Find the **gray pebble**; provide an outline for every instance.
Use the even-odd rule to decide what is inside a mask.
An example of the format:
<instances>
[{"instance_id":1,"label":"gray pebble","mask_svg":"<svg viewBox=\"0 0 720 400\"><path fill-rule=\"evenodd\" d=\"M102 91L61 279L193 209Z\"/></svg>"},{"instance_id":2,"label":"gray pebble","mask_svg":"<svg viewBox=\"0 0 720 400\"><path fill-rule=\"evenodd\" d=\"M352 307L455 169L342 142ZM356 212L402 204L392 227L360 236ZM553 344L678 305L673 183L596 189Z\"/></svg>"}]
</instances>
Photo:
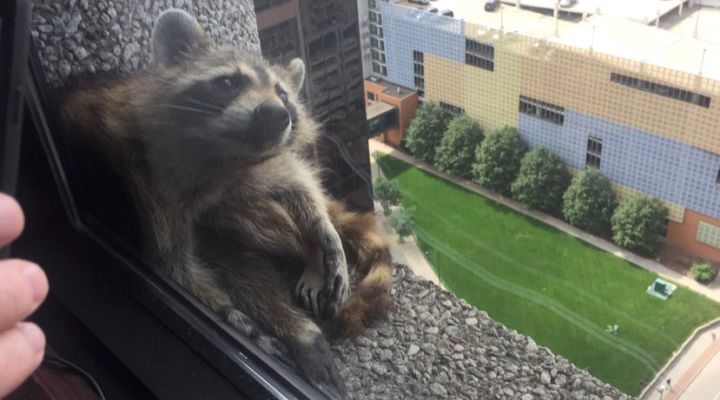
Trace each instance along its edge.
<instances>
[{"instance_id":1,"label":"gray pebble","mask_svg":"<svg viewBox=\"0 0 720 400\"><path fill-rule=\"evenodd\" d=\"M124 62L128 62L132 59L131 58L135 56L139 50L139 46L137 44L133 43L128 43L130 44L126 45L124 49L122 54L122 58Z\"/></svg>"},{"instance_id":2,"label":"gray pebble","mask_svg":"<svg viewBox=\"0 0 720 400\"><path fill-rule=\"evenodd\" d=\"M407 353L410 356L412 356L418 353L420 349L417 345L413 343L409 347Z\"/></svg>"},{"instance_id":3,"label":"gray pebble","mask_svg":"<svg viewBox=\"0 0 720 400\"><path fill-rule=\"evenodd\" d=\"M36 29L40 32L45 33L49 33L53 32L53 26L49 24L44 24L36 27Z\"/></svg>"},{"instance_id":4,"label":"gray pebble","mask_svg":"<svg viewBox=\"0 0 720 400\"><path fill-rule=\"evenodd\" d=\"M434 382L430 384L429 388L431 393L436 396L446 397L448 393L447 392L446 388L442 385L436 382Z\"/></svg>"},{"instance_id":5,"label":"gray pebble","mask_svg":"<svg viewBox=\"0 0 720 400\"><path fill-rule=\"evenodd\" d=\"M372 354L368 349L364 348L359 348L357 352L359 360L364 362L372 359Z\"/></svg>"},{"instance_id":6,"label":"gray pebble","mask_svg":"<svg viewBox=\"0 0 720 400\"><path fill-rule=\"evenodd\" d=\"M60 76L64 79L71 75L72 69L72 68L69 63L65 60L61 60L58 66L58 69Z\"/></svg>"},{"instance_id":7,"label":"gray pebble","mask_svg":"<svg viewBox=\"0 0 720 400\"><path fill-rule=\"evenodd\" d=\"M543 384L550 384L551 380L551 376L550 375L547 371L544 371L541 373L540 380ZM579 383L579 380L578 381ZM579 387L579 384L578 385Z\"/></svg>"},{"instance_id":8,"label":"gray pebble","mask_svg":"<svg viewBox=\"0 0 720 400\"><path fill-rule=\"evenodd\" d=\"M73 53L75 56L77 60L81 61L86 59L89 55L88 51L83 47L82 46L78 46L73 48Z\"/></svg>"}]
</instances>

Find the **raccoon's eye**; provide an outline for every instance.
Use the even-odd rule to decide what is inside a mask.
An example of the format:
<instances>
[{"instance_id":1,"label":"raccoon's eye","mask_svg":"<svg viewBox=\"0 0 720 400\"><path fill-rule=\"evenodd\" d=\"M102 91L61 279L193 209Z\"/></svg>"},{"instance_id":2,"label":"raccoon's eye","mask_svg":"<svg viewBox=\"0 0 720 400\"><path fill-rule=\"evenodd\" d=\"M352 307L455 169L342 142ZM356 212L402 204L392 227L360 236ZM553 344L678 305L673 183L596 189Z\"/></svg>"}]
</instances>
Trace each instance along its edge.
<instances>
[{"instance_id":1,"label":"raccoon's eye","mask_svg":"<svg viewBox=\"0 0 720 400\"><path fill-rule=\"evenodd\" d=\"M280 98L284 105L287 105L289 100L288 101L288 96L286 92L278 85L277 84L275 88L278 96Z\"/></svg>"},{"instance_id":2,"label":"raccoon's eye","mask_svg":"<svg viewBox=\"0 0 720 400\"><path fill-rule=\"evenodd\" d=\"M242 89L246 82L246 78L244 76L235 74L237 75L233 75L221 76L213 79L212 84L216 89L223 90L237 90Z\"/></svg>"}]
</instances>

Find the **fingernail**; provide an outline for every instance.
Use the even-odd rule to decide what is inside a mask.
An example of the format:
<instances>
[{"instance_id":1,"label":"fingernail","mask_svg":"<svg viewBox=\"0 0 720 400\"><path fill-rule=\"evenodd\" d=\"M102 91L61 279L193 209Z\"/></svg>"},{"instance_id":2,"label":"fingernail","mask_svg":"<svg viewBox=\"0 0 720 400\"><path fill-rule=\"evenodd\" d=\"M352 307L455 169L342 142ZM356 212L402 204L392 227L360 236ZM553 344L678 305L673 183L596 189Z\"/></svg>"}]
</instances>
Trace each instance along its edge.
<instances>
[{"instance_id":1,"label":"fingernail","mask_svg":"<svg viewBox=\"0 0 720 400\"><path fill-rule=\"evenodd\" d=\"M32 263L28 263L28 265L23 272L25 277L33 291L33 302L37 302L41 300L45 295L45 283L46 279L43 272L38 265Z\"/></svg>"},{"instance_id":2,"label":"fingernail","mask_svg":"<svg viewBox=\"0 0 720 400\"><path fill-rule=\"evenodd\" d=\"M33 323L22 322L18 324L18 328L24 336L31 347L36 353L44 350L46 342L45 335L39 327Z\"/></svg>"}]
</instances>

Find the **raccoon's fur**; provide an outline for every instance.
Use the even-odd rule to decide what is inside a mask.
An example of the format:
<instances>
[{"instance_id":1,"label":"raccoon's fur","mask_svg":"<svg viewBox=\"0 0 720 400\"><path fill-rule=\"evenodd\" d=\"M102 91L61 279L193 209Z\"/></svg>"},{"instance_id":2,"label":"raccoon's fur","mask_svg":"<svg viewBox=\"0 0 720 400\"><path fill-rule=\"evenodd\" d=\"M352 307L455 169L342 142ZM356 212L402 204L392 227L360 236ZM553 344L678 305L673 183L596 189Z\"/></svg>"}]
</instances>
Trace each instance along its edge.
<instances>
[{"instance_id":1,"label":"raccoon's fur","mask_svg":"<svg viewBox=\"0 0 720 400\"><path fill-rule=\"evenodd\" d=\"M386 244L376 229L373 215L347 212L341 204L328 198L322 189L315 161L311 155L319 130L297 99L304 77L304 65L298 58L285 67L271 67L257 56L230 49L213 48L195 19L181 10L168 10L158 18L153 35L154 67L130 77L105 81L69 92L62 104L62 114L69 132L76 135L76 140L99 149L126 181L141 213L146 233L145 242L151 261L215 311L223 313L228 322L245 331L247 316L285 343L305 376L318 386L342 398L346 392L319 324L332 336L355 336L384 313L390 304L391 262ZM350 295L347 267L356 268L362 279Z\"/></svg>"}]
</instances>

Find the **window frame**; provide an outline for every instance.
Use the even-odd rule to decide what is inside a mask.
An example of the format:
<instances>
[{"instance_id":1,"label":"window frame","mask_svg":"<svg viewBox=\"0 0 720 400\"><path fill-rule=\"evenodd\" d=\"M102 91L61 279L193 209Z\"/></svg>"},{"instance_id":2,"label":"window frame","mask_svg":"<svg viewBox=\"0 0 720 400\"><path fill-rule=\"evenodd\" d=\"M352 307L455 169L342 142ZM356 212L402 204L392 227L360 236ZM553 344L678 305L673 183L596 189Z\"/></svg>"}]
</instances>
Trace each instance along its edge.
<instances>
[{"instance_id":1,"label":"window frame","mask_svg":"<svg viewBox=\"0 0 720 400\"><path fill-rule=\"evenodd\" d=\"M494 47L493 45L466 38L465 47L465 64L490 71L494 71Z\"/></svg>"},{"instance_id":2,"label":"window frame","mask_svg":"<svg viewBox=\"0 0 720 400\"><path fill-rule=\"evenodd\" d=\"M308 399L327 398L290 368L224 322L220 317L169 278L154 271L114 234L80 208L74 193L81 188L68 169L72 159L66 148L56 135L61 131L59 115L35 46L31 45L26 86L28 113L33 124L26 124L25 139L35 147L25 147L17 150L35 154L47 163L39 162L32 164L31 179L41 174L49 178L38 182L20 179L18 192L30 198L46 193L56 193L57 200L47 206L56 210L50 215L29 205L25 210L29 226L38 219L50 218L54 227L52 234L33 235L32 229L24 235L13 255L40 261L53 285L53 294L114 354L153 392L164 398L179 398L186 397L227 399L250 398ZM136 335L137 330L117 332L117 317L122 316L125 325L141 328L143 335ZM182 362L183 368L168 369L167 364ZM162 343L162 346L148 346L147 343ZM26 163L23 171L30 171Z\"/></svg>"},{"instance_id":3,"label":"window frame","mask_svg":"<svg viewBox=\"0 0 720 400\"><path fill-rule=\"evenodd\" d=\"M709 108L711 103L711 97L687 90L663 84L637 78L615 72L611 72L610 77L610 81L617 84L660 96L688 103L705 108Z\"/></svg>"},{"instance_id":4,"label":"window frame","mask_svg":"<svg viewBox=\"0 0 720 400\"><path fill-rule=\"evenodd\" d=\"M424 52L413 50L413 64L414 84L417 92L420 97L424 97L425 93L425 87L424 64Z\"/></svg>"},{"instance_id":5,"label":"window frame","mask_svg":"<svg viewBox=\"0 0 720 400\"><path fill-rule=\"evenodd\" d=\"M602 138L597 137L593 136L588 136L586 148L586 155L585 166L586 168L590 167L600 169L602 164L602 156L603 142Z\"/></svg>"},{"instance_id":6,"label":"window frame","mask_svg":"<svg viewBox=\"0 0 720 400\"><path fill-rule=\"evenodd\" d=\"M518 111L522 114L530 116L558 125L564 125L565 116L564 113L565 109L563 107L525 96L520 95L519 100Z\"/></svg>"},{"instance_id":7,"label":"window frame","mask_svg":"<svg viewBox=\"0 0 720 400\"><path fill-rule=\"evenodd\" d=\"M447 113L454 116L458 116L464 114L465 114L465 109L449 103L443 101L439 101L439 104L442 109Z\"/></svg>"}]
</instances>

